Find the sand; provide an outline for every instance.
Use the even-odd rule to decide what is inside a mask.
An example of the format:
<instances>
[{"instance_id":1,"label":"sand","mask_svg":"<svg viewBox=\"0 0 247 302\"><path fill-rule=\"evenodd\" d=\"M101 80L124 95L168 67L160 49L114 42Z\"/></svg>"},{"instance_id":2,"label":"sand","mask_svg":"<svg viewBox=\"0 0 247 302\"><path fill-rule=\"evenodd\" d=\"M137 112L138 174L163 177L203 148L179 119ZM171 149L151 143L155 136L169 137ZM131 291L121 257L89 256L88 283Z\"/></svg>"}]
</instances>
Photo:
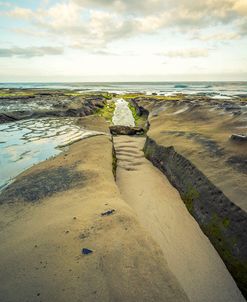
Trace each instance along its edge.
<instances>
[{"instance_id":1,"label":"sand","mask_svg":"<svg viewBox=\"0 0 247 302\"><path fill-rule=\"evenodd\" d=\"M190 300L194 302L208 302L245 301L231 276L220 257L215 250L196 222L187 210L177 191L171 185L165 176L147 160L144 157L142 150L145 138L132 138L124 136L114 137L114 143L118 160L117 181L121 194L124 199L135 211L141 223L161 248L169 267L176 277L185 291Z\"/></svg>"},{"instance_id":2,"label":"sand","mask_svg":"<svg viewBox=\"0 0 247 302\"><path fill-rule=\"evenodd\" d=\"M52 302L81 301L85 302L108 301L148 302L153 301L188 301L185 293L168 267L165 257L160 247L141 224L134 210L122 199L112 173L112 143L108 137L100 136L83 140L74 144L66 151L57 157L41 163L26 171L17 178L17 183L23 181L31 189L24 192L15 188L15 182L11 186L11 192L17 197L13 203L0 204L0 301L7 302L41 301ZM61 184L54 185L54 178L62 180L65 175L67 180L72 179L74 175L78 175L78 180L65 187ZM42 192L40 199L32 201L33 186L37 186ZM83 248L91 249L92 253L87 255L80 253ZM100 215L109 210L115 210L112 215Z\"/></svg>"}]
</instances>

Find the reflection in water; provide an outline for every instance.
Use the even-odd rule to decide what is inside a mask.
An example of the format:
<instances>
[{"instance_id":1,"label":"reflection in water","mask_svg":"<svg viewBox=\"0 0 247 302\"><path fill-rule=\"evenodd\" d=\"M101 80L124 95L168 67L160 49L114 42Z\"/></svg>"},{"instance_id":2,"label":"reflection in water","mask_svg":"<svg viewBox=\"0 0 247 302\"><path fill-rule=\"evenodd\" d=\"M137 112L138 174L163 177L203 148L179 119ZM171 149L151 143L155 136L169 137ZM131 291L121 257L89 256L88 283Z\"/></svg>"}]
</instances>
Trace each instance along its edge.
<instances>
[{"instance_id":1,"label":"reflection in water","mask_svg":"<svg viewBox=\"0 0 247 302\"><path fill-rule=\"evenodd\" d=\"M131 126L135 126L135 121L132 113L128 105L129 103L123 99L119 99L115 101L115 105L116 105L112 121L114 125Z\"/></svg>"},{"instance_id":2,"label":"reflection in water","mask_svg":"<svg viewBox=\"0 0 247 302\"><path fill-rule=\"evenodd\" d=\"M53 108L52 104L50 104L41 100L30 101L22 100L21 97L20 98L18 101L9 99L8 100L4 99L0 99L0 112L4 112L21 111L43 110L50 110Z\"/></svg>"},{"instance_id":3,"label":"reflection in water","mask_svg":"<svg viewBox=\"0 0 247 302\"><path fill-rule=\"evenodd\" d=\"M45 160L50 157L58 154L62 151L56 148L61 145L65 145L82 138L98 134L99 132L82 129L74 124L74 119L66 118L61 119L57 118L42 118L44 119L28 120L11 123L0 125L0 189L6 186L15 177L26 169L39 162Z\"/></svg>"}]
</instances>

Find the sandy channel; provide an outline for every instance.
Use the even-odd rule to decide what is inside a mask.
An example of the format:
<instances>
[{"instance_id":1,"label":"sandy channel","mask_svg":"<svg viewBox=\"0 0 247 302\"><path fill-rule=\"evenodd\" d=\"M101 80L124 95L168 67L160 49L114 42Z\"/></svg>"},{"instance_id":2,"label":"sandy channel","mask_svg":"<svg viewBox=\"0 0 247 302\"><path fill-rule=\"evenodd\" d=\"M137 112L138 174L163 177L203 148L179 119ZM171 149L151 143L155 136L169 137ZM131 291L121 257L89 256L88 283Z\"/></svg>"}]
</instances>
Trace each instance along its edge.
<instances>
[{"instance_id":1,"label":"sandy channel","mask_svg":"<svg viewBox=\"0 0 247 302\"><path fill-rule=\"evenodd\" d=\"M141 223L151 235L161 248L168 263L169 267L174 274L185 291L190 300L194 302L230 302L245 301L231 276L220 257L208 239L203 233L197 223L187 210L177 190L172 186L164 175L147 160L144 158L143 149L145 138L122 136L114 137L114 144L118 161L117 176L117 183L121 194L124 199L135 211Z\"/></svg>"}]
</instances>

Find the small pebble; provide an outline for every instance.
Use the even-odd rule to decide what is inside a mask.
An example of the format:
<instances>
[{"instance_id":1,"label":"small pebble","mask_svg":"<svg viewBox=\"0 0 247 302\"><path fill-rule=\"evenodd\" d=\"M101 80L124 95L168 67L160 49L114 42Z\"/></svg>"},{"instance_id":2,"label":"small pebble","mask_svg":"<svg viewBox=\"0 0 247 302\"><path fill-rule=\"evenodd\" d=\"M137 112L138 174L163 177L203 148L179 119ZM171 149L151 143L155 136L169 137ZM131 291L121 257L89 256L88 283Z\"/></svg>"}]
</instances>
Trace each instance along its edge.
<instances>
[{"instance_id":1,"label":"small pebble","mask_svg":"<svg viewBox=\"0 0 247 302\"><path fill-rule=\"evenodd\" d=\"M74 216L73 219L76 220L78 218Z\"/></svg>"},{"instance_id":2,"label":"small pebble","mask_svg":"<svg viewBox=\"0 0 247 302\"><path fill-rule=\"evenodd\" d=\"M81 251L82 254L87 255L93 253L93 251L87 248L83 248Z\"/></svg>"},{"instance_id":3,"label":"small pebble","mask_svg":"<svg viewBox=\"0 0 247 302\"><path fill-rule=\"evenodd\" d=\"M111 209L113 210L109 210L105 212L101 213L101 216L107 216L113 214L115 211L115 209Z\"/></svg>"}]
</instances>

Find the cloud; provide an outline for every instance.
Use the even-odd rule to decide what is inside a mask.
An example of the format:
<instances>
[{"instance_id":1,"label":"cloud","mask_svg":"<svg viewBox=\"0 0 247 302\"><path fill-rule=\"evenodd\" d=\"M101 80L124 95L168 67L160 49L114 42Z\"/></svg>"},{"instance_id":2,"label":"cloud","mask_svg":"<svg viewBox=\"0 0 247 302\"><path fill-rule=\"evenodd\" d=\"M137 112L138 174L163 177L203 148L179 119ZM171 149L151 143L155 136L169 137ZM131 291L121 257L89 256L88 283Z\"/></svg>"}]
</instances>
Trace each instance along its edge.
<instances>
[{"instance_id":1,"label":"cloud","mask_svg":"<svg viewBox=\"0 0 247 302\"><path fill-rule=\"evenodd\" d=\"M234 1L233 9L238 13L241 15L246 16L247 16L247 1L245 0L236 0L238 1Z\"/></svg>"},{"instance_id":2,"label":"cloud","mask_svg":"<svg viewBox=\"0 0 247 302\"><path fill-rule=\"evenodd\" d=\"M15 32L18 32L23 34L28 33L34 36L45 36L44 32L49 36L60 37L64 37L69 46L74 48L98 50L105 46L109 43L116 40L135 36L139 30L137 29L141 22L131 18L124 18L116 14L103 11L94 10L86 12L88 16L86 19L81 16L85 12L83 8L78 6L72 2L67 3L57 4L46 10L40 9L32 13L30 10L15 9L9 12L8 11L8 16L24 19L31 18L31 25L36 27L38 30L18 29L14 29Z\"/></svg>"},{"instance_id":3,"label":"cloud","mask_svg":"<svg viewBox=\"0 0 247 302\"><path fill-rule=\"evenodd\" d=\"M15 47L11 48L0 48L0 57L19 57L23 58L38 57L48 55L58 55L63 54L64 51L63 48L57 47L28 47L26 48Z\"/></svg>"},{"instance_id":4,"label":"cloud","mask_svg":"<svg viewBox=\"0 0 247 302\"><path fill-rule=\"evenodd\" d=\"M137 0L70 0L82 7L87 7L91 9L98 9L122 14L125 13L129 15L152 15L161 14L165 12L178 12L172 16L176 20L178 15L186 15L188 19L194 19L198 14L209 20L215 19L220 20L235 18L238 14L246 16L247 6L246 0L165 0L147 0L143 1Z\"/></svg>"},{"instance_id":5,"label":"cloud","mask_svg":"<svg viewBox=\"0 0 247 302\"><path fill-rule=\"evenodd\" d=\"M70 0L82 7L87 7L91 9L98 9L118 13L132 15L152 15L161 14L165 12L175 12L179 13L172 16L176 21L177 15L184 13L189 18L193 18L197 15L203 15L207 20L218 19L230 19L238 14L246 14L247 6L246 0L165 0L147 0L143 1L137 0Z\"/></svg>"},{"instance_id":6,"label":"cloud","mask_svg":"<svg viewBox=\"0 0 247 302\"><path fill-rule=\"evenodd\" d=\"M232 32L218 32L220 33L216 33L208 35L194 35L193 37L194 39L198 39L202 41L223 41L236 40L241 38L241 37L240 33Z\"/></svg>"},{"instance_id":7,"label":"cloud","mask_svg":"<svg viewBox=\"0 0 247 302\"><path fill-rule=\"evenodd\" d=\"M18 7L15 7L15 8L7 12L6 15L12 17L20 19L27 19L25 20L31 19L34 15L33 11L30 9Z\"/></svg>"},{"instance_id":8,"label":"cloud","mask_svg":"<svg viewBox=\"0 0 247 302\"><path fill-rule=\"evenodd\" d=\"M166 7L166 4L165 6L166 1L160 0L145 0L147 1L131 0L73 0L73 2L80 6L84 7L88 7L92 9L97 9L110 11L116 13L139 14L143 15L144 14L150 14L155 13Z\"/></svg>"},{"instance_id":9,"label":"cloud","mask_svg":"<svg viewBox=\"0 0 247 302\"><path fill-rule=\"evenodd\" d=\"M214 34L210 36L197 35L192 38L206 41L213 40L230 40L237 39L239 35L246 35L247 13L247 7L246 0L148 0L144 1L134 0L68 0L64 2L52 4L45 8L41 7L35 10L20 7L16 7L7 11L6 15L13 18L24 19L30 22L30 26L36 27L35 36L42 36L47 35L52 36L56 39L63 39L64 43L70 47L83 49L86 51L99 51L115 41L159 32L165 30L171 30L186 34L194 30L198 31L219 25L226 26L230 25L237 28L236 33L220 34Z\"/></svg>"},{"instance_id":10,"label":"cloud","mask_svg":"<svg viewBox=\"0 0 247 302\"><path fill-rule=\"evenodd\" d=\"M240 30L240 34L243 36L247 36L247 18L244 18L246 19L240 21L239 24Z\"/></svg>"},{"instance_id":11,"label":"cloud","mask_svg":"<svg viewBox=\"0 0 247 302\"><path fill-rule=\"evenodd\" d=\"M81 16L82 9L72 2L68 2L66 3L58 3L53 6L52 6L47 10L45 10L41 11L40 9L41 16L40 20L45 19L55 28L70 26L75 26L79 23L80 25L81 19L80 14Z\"/></svg>"},{"instance_id":12,"label":"cloud","mask_svg":"<svg viewBox=\"0 0 247 302\"><path fill-rule=\"evenodd\" d=\"M159 53L159 55L161 55L172 58L192 58L207 57L209 54L208 49L183 49L179 50L172 50L162 54L163 53Z\"/></svg>"}]
</instances>

